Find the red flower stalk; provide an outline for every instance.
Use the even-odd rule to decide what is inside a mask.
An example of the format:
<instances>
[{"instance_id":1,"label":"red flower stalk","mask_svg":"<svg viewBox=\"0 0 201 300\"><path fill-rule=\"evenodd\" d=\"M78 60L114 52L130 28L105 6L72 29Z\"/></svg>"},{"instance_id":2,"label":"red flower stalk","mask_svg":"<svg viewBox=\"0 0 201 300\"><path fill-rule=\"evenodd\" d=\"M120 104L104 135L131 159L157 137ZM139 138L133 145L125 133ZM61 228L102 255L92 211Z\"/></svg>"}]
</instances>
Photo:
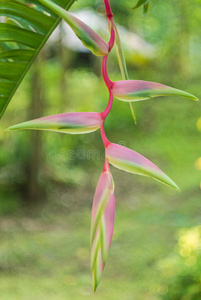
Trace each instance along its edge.
<instances>
[{"instance_id":1,"label":"red flower stalk","mask_svg":"<svg viewBox=\"0 0 201 300\"><path fill-rule=\"evenodd\" d=\"M109 0L104 0L106 10L106 14L109 20L111 20L113 18L113 14L110 6Z\"/></svg>"}]
</instances>

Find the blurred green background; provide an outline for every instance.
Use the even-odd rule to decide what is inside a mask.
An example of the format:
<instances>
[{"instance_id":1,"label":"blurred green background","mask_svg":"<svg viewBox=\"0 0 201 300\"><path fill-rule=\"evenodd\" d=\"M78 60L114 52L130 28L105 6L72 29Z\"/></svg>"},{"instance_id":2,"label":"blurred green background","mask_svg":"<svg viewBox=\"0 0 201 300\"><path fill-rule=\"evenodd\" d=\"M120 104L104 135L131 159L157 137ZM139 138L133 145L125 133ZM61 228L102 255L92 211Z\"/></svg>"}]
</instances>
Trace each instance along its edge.
<instances>
[{"instance_id":1,"label":"blurred green background","mask_svg":"<svg viewBox=\"0 0 201 300\"><path fill-rule=\"evenodd\" d=\"M96 185L103 167L104 150L99 131L85 135L68 135L51 132L4 132L5 128L30 119L57 113L77 111L103 111L107 104L108 93L101 77L101 59L84 52L76 52L66 48L62 43L64 24L58 30L59 38L47 44L17 91L0 123L0 300L19 300L109 299L140 300L196 300L201 299L201 193L200 187L201 173L201 134L198 120L201 116L201 104L181 97L166 97L134 103L137 125L134 124L128 104L115 99L111 113L106 121L106 132L110 141L124 145L135 150L150 159L181 187L181 194L149 178L133 175L110 167L115 183L116 213L114 235L109 258L99 287L95 295L92 290L90 268L90 247L89 240L91 207ZM124 45L130 78L160 82L184 90L201 98L201 37L200 33L201 17L201 1L153 0L150 4L150 9L146 17L142 17L142 9L129 11L135 4L135 0L111 0L115 21L127 30L124 34ZM105 20L102 0L78 0L70 11L79 11L86 7ZM112 80L122 80L114 52L110 56L108 68ZM132 31L140 38L133 41ZM105 24L100 32L106 32Z\"/></svg>"}]
</instances>

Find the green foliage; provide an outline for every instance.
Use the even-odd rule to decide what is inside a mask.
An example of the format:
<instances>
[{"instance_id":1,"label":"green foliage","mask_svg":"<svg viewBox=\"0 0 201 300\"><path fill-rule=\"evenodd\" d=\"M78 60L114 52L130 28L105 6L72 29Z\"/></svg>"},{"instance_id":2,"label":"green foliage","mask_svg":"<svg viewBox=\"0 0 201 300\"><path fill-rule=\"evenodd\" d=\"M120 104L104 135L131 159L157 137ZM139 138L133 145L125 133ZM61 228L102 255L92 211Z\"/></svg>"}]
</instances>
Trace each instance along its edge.
<instances>
[{"instance_id":1,"label":"green foliage","mask_svg":"<svg viewBox=\"0 0 201 300\"><path fill-rule=\"evenodd\" d=\"M134 10L143 5L143 15L145 16L149 8L149 0L138 0L137 4L132 8Z\"/></svg>"},{"instance_id":2,"label":"green foliage","mask_svg":"<svg viewBox=\"0 0 201 300\"><path fill-rule=\"evenodd\" d=\"M0 212L0 216L4 216L9 215L9 216L15 214L18 210L19 212L20 206L20 201L18 197L12 191L9 193L5 192L1 192L1 197Z\"/></svg>"},{"instance_id":3,"label":"green foliage","mask_svg":"<svg viewBox=\"0 0 201 300\"><path fill-rule=\"evenodd\" d=\"M163 289L161 299L168 300L177 300L184 299L199 300L201 296L201 286L200 282L201 274L201 226L198 226L190 228L185 228L179 231L179 235L178 244L174 252L169 254L165 259L161 260L158 264L162 275Z\"/></svg>"},{"instance_id":4,"label":"green foliage","mask_svg":"<svg viewBox=\"0 0 201 300\"><path fill-rule=\"evenodd\" d=\"M40 4L38 7L38 0L28 2L11 0L9 1L0 1L0 15L7 18L6 19L5 23L0 23L0 87L1 91L0 104L0 117L2 116L6 108L17 88L27 72L36 57L61 19L53 13L46 9L46 7ZM68 10L75 0L58 0L56 3Z\"/></svg>"}]
</instances>

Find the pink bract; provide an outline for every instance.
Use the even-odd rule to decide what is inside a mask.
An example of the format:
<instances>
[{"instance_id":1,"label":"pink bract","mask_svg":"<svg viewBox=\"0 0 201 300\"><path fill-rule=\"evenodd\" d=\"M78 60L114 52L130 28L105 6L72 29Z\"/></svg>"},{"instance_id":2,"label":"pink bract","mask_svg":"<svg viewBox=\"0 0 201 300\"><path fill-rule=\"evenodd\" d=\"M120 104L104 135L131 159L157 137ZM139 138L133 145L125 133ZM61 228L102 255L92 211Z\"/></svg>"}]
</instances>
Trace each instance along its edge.
<instances>
[{"instance_id":1,"label":"pink bract","mask_svg":"<svg viewBox=\"0 0 201 300\"><path fill-rule=\"evenodd\" d=\"M125 171L137 174L151 177L157 180L178 190L179 190L178 186L162 171L154 164L146 158L138 153L130 149L123 146L117 144L109 143L109 144L106 148L106 157L110 164L114 165L116 167Z\"/></svg>"},{"instance_id":2,"label":"pink bract","mask_svg":"<svg viewBox=\"0 0 201 300\"><path fill-rule=\"evenodd\" d=\"M92 112L73 112L71 113L66 113L49 116L29 121L12 126L7 129L8 130L32 129L39 130L47 130L75 134L88 133L96 130L102 126L104 119L100 113Z\"/></svg>"},{"instance_id":3,"label":"pink bract","mask_svg":"<svg viewBox=\"0 0 201 300\"><path fill-rule=\"evenodd\" d=\"M153 82L137 80L122 80L124 81L119 81L113 82L111 89L111 91L113 95L114 96L120 100L127 101L135 101L144 100L160 96L181 96L189 98L193 100L198 100L196 97L191 94L162 84Z\"/></svg>"},{"instance_id":4,"label":"pink bract","mask_svg":"<svg viewBox=\"0 0 201 300\"><path fill-rule=\"evenodd\" d=\"M91 266L94 291L96 289L100 281L101 277L108 255L112 239L113 232L114 226L115 206L114 189L114 185L111 173L110 174L109 166L107 161L105 161L105 166L103 171L99 179L96 190L93 202L92 210L91 225Z\"/></svg>"}]
</instances>

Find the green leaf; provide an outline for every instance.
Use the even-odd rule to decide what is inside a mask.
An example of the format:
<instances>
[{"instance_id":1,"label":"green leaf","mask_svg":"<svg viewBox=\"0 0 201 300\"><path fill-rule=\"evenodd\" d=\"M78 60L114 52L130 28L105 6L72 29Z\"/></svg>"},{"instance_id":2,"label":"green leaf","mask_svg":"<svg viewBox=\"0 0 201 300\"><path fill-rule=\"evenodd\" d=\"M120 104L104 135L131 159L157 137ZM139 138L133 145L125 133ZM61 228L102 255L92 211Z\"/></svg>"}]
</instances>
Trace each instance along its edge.
<instances>
[{"instance_id":1,"label":"green leaf","mask_svg":"<svg viewBox=\"0 0 201 300\"><path fill-rule=\"evenodd\" d=\"M6 18L5 22L0 24L0 116L1 118L6 108L19 85L35 59L51 34L58 24L61 19L53 12L37 1L39 0L27 1L27 5L21 0L16 1L12 0L0 0L0 15ZM65 9L69 9L71 5L76 1L74 0L55 0L56 3ZM28 5L32 3L32 7Z\"/></svg>"},{"instance_id":2,"label":"green leaf","mask_svg":"<svg viewBox=\"0 0 201 300\"><path fill-rule=\"evenodd\" d=\"M28 47L35 49L37 49L38 46L41 42L43 38L43 35L24 29L16 26L15 25L0 23L0 34L1 32L0 38L0 42L15 42Z\"/></svg>"},{"instance_id":3,"label":"green leaf","mask_svg":"<svg viewBox=\"0 0 201 300\"><path fill-rule=\"evenodd\" d=\"M9 59L17 61L29 61L34 54L34 50L18 49L16 49L12 50L12 49L8 51L4 51L0 53L0 60L3 59Z\"/></svg>"},{"instance_id":4,"label":"green leaf","mask_svg":"<svg viewBox=\"0 0 201 300\"><path fill-rule=\"evenodd\" d=\"M143 16L145 16L148 11L149 7L149 2L147 2L143 7Z\"/></svg>"},{"instance_id":5,"label":"green leaf","mask_svg":"<svg viewBox=\"0 0 201 300\"><path fill-rule=\"evenodd\" d=\"M138 8L143 5L143 15L145 16L149 8L149 0L139 0L136 5L131 9L134 10Z\"/></svg>"},{"instance_id":6,"label":"green leaf","mask_svg":"<svg viewBox=\"0 0 201 300\"><path fill-rule=\"evenodd\" d=\"M0 14L13 19L20 22L20 24L21 24L34 27L39 33L41 33L45 34L48 29L48 27L51 27L52 23L51 19L48 16L33 9L16 1L12 1L8 2L9 1L2 1L0 5Z\"/></svg>"}]
</instances>

